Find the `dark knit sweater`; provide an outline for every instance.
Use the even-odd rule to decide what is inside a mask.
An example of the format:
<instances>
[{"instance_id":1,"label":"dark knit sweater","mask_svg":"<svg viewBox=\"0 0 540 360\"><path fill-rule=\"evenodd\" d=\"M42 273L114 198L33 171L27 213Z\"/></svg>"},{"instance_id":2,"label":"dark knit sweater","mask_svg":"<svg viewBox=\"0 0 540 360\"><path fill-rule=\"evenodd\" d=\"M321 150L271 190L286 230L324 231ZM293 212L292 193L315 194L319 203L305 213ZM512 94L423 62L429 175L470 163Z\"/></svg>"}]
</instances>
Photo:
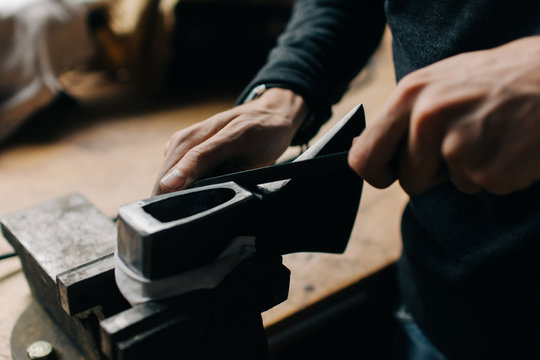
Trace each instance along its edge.
<instances>
[{"instance_id":1,"label":"dark knit sweater","mask_svg":"<svg viewBox=\"0 0 540 360\"><path fill-rule=\"evenodd\" d=\"M445 183L420 196L412 198L405 211L402 223L403 253L397 266L402 299L428 338L450 359L487 359L494 358L533 359L540 358L540 184L507 196L497 196L484 192L474 196L462 194L451 183ZM540 34L540 2L527 0L480 0L468 1L388 0L384 1L356 0L298 0L295 5L289 26L270 55L267 62L240 98L245 97L250 88L261 83L290 88L302 95L315 115L310 122L303 126L294 142L301 143L312 137L331 114L331 105L339 101L351 80L366 63L379 42L386 23L391 27L396 75L398 80L408 73L439 60L462 52L489 48L529 35Z\"/></svg>"}]
</instances>

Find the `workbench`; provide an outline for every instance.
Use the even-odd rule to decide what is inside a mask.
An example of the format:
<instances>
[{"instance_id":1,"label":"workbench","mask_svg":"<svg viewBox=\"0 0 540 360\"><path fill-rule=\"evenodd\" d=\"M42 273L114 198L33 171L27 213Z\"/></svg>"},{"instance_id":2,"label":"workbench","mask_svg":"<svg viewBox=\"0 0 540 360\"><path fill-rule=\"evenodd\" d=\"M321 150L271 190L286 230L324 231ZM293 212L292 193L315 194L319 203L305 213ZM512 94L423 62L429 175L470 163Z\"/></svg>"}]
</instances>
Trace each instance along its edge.
<instances>
[{"instance_id":1,"label":"workbench","mask_svg":"<svg viewBox=\"0 0 540 360\"><path fill-rule=\"evenodd\" d=\"M164 145L174 131L209 117L232 106L241 87L237 85L219 84L211 88L183 91L167 96L162 96L159 101L121 85L108 83L100 74L87 74L83 76L71 75L71 92L78 104L58 109L28 124L6 144L0 146L0 214L5 214L74 192L82 194L106 215L113 218L121 205L148 197L161 164ZM284 256L284 264L292 271L289 300L262 314L265 326L273 325L326 297L393 263L399 256L401 248L399 232L400 216L407 198L397 183L385 190L379 190L365 184L360 206L350 242L345 254L296 253ZM390 46L390 36L387 32L367 71L351 88L335 108L332 120L322 128L321 134L357 104L364 103L368 125L395 85ZM0 360L11 359L9 344L11 331L18 317L31 301L31 296L17 257L0 261ZM0 253L12 252L11 246L0 237ZM289 157L298 153L298 148L290 148L283 157Z\"/></svg>"}]
</instances>

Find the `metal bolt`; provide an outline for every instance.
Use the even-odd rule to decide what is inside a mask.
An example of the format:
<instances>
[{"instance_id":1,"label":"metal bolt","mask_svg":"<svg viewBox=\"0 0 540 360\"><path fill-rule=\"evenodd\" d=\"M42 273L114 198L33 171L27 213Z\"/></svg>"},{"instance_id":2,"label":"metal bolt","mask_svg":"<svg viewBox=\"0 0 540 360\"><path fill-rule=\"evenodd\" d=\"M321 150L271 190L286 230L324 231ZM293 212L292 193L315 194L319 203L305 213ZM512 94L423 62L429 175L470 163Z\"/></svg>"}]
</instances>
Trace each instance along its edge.
<instances>
[{"instance_id":1,"label":"metal bolt","mask_svg":"<svg viewBox=\"0 0 540 360\"><path fill-rule=\"evenodd\" d=\"M29 359L50 360L54 359L54 351L53 347L50 343L46 341L41 340L33 343L26 349Z\"/></svg>"}]
</instances>

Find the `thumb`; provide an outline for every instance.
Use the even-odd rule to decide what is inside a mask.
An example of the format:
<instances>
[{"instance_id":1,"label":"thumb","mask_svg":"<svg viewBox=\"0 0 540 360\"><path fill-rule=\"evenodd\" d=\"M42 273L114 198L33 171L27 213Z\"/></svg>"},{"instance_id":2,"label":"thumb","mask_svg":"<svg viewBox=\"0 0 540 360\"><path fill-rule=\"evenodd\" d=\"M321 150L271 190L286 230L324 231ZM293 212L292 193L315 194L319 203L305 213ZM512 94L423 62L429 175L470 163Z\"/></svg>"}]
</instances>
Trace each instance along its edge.
<instances>
[{"instance_id":1,"label":"thumb","mask_svg":"<svg viewBox=\"0 0 540 360\"><path fill-rule=\"evenodd\" d=\"M159 187L162 192L170 192L184 189L194 181L206 175L210 174L218 167L225 162L233 158L236 154L236 149L239 145L233 146L230 142L226 142L210 139L205 142L191 149L163 176L159 182Z\"/></svg>"}]
</instances>

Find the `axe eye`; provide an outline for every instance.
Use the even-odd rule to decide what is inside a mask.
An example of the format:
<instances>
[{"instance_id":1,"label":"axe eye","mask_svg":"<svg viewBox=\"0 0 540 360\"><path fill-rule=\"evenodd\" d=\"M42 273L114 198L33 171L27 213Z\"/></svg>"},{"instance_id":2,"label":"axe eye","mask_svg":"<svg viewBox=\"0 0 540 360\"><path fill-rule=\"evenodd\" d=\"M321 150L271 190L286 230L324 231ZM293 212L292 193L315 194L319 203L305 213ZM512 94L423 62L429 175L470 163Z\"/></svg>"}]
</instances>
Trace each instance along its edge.
<instances>
[{"instance_id":1,"label":"axe eye","mask_svg":"<svg viewBox=\"0 0 540 360\"><path fill-rule=\"evenodd\" d=\"M192 192L182 193L157 202L151 203L143 207L143 210L160 222L169 222L189 217L194 215L199 214L223 204L234 198L237 192L230 188L213 188Z\"/></svg>"}]
</instances>

